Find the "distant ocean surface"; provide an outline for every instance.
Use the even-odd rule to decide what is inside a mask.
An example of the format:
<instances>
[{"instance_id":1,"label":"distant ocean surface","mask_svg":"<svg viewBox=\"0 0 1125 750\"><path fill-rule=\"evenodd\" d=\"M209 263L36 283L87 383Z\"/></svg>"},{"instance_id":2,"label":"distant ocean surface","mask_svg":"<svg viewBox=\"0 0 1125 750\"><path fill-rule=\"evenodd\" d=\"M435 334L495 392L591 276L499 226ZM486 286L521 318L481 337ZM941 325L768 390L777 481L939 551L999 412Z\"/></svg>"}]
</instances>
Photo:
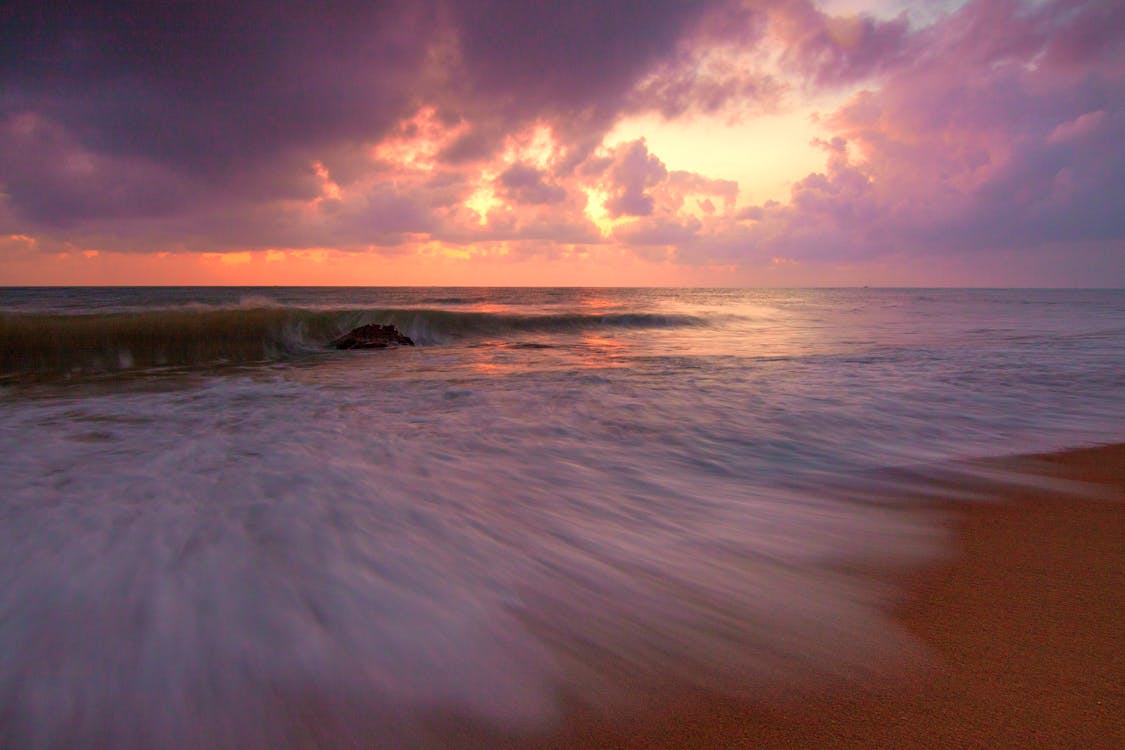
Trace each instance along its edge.
<instances>
[{"instance_id":1,"label":"distant ocean surface","mask_svg":"<svg viewBox=\"0 0 1125 750\"><path fill-rule=\"evenodd\" d=\"M390 288L0 288L0 748L445 746L433 726L452 719L521 733L549 728L567 700L609 709L666 677L707 688L737 690L863 675L912 645L886 618L887 592L852 572L859 564L911 565L941 551L941 533L913 510L926 488L900 483L891 503L877 477L897 468L1125 440L1125 292L1110 290L741 290ZM353 326L391 322L418 346L338 353L325 344Z\"/></svg>"}]
</instances>

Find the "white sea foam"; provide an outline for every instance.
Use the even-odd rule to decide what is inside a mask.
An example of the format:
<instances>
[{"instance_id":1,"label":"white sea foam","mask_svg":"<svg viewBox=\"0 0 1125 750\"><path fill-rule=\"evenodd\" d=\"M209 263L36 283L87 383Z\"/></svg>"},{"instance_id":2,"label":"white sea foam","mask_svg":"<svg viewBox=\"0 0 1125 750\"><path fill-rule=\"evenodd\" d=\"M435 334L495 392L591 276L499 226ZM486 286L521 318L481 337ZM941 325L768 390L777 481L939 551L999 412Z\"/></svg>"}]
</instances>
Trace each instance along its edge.
<instances>
[{"instance_id":1,"label":"white sea foam","mask_svg":"<svg viewBox=\"0 0 1125 750\"><path fill-rule=\"evenodd\" d=\"M277 743L284 735L287 704L313 694L336 706L367 706L406 715L440 708L510 725L551 719L556 690L613 689L604 653L623 674L651 672L689 661L704 682L774 679L781 670L852 671L865 665L885 639L874 592L829 570L851 554L912 553L929 532L893 516L742 487L741 482L679 471L658 443L617 446L588 438L583 415L530 424L517 418L532 403L504 404L513 394L472 394L449 402L435 386L396 393L368 386L352 392L286 383L225 379L199 390L9 405L0 440L0 492L5 498L5 522L0 533L0 701L7 708L8 734L22 747L53 747L105 738L118 746Z\"/></svg>"}]
</instances>

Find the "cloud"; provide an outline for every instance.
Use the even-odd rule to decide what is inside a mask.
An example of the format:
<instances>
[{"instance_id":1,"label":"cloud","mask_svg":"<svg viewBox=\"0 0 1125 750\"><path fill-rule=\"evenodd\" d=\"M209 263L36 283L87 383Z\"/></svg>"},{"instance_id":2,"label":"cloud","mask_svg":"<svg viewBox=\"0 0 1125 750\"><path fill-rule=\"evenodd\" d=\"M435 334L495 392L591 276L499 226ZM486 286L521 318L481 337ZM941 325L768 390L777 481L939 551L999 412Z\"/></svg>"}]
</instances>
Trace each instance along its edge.
<instances>
[{"instance_id":1,"label":"cloud","mask_svg":"<svg viewBox=\"0 0 1125 750\"><path fill-rule=\"evenodd\" d=\"M496 180L508 199L516 203L527 204L552 204L562 202L566 197L566 190L559 186L547 183L541 171L524 163L516 163L505 170Z\"/></svg>"},{"instance_id":2,"label":"cloud","mask_svg":"<svg viewBox=\"0 0 1125 750\"><path fill-rule=\"evenodd\" d=\"M786 88L784 84L768 74L744 68L731 59L720 56L712 60L692 59L663 67L641 81L628 98L628 109L637 112L655 111L668 121L691 115L714 115L720 113L728 113L738 117L744 117L755 112L768 112L776 109Z\"/></svg>"},{"instance_id":3,"label":"cloud","mask_svg":"<svg viewBox=\"0 0 1125 750\"><path fill-rule=\"evenodd\" d=\"M769 29L763 3L731 3L712 3L690 31L682 36L673 51L656 62L636 84L626 100L627 111L640 114L655 112L667 120L689 116L725 114L733 119L777 109L788 87L773 72L765 70L764 60L758 49L766 38Z\"/></svg>"},{"instance_id":4,"label":"cloud","mask_svg":"<svg viewBox=\"0 0 1125 750\"><path fill-rule=\"evenodd\" d=\"M410 105L411 87L422 79L428 36L425 14L406 3L335 2L325 12L312 5L279 6L264 3L212 4L124 2L94 2L66 5L16 2L11 5L1 44L0 73L5 81L4 112L37 110L71 133L86 147L103 153L155 159L184 172L220 178L290 148L381 132Z\"/></svg>"},{"instance_id":5,"label":"cloud","mask_svg":"<svg viewBox=\"0 0 1125 750\"><path fill-rule=\"evenodd\" d=\"M771 9L771 25L784 47L781 63L815 86L837 86L849 84L895 67L907 57L910 39L909 24L905 13L890 21L881 21L865 15L831 16L818 10L807 0L775 3Z\"/></svg>"},{"instance_id":6,"label":"cloud","mask_svg":"<svg viewBox=\"0 0 1125 750\"><path fill-rule=\"evenodd\" d=\"M176 175L157 163L138 157L104 155L83 146L61 127L32 112L0 120L0 180L8 193L11 207L37 225L70 226L83 221L102 221L140 216L163 216L183 207L190 199L192 187L189 179Z\"/></svg>"},{"instance_id":7,"label":"cloud","mask_svg":"<svg viewBox=\"0 0 1125 750\"><path fill-rule=\"evenodd\" d=\"M732 180L709 178L703 175L682 170L675 170L668 173L668 177L664 187L661 191L662 201L677 211L684 206L689 196L704 200L711 205L711 214L717 209L711 199L719 200L722 213L731 213L737 200L739 189L738 183Z\"/></svg>"},{"instance_id":8,"label":"cloud","mask_svg":"<svg viewBox=\"0 0 1125 750\"><path fill-rule=\"evenodd\" d=\"M157 220L222 230L203 244L221 245L239 213L268 236L275 234L260 217L275 212L275 226L313 225L292 215L319 194L313 163L320 163L344 190L369 191L383 165L373 151L383 141L413 138L428 127L450 135L432 151L430 168L443 161L466 182L494 158L508 136L536 122L550 122L577 164L593 149L624 106L625 95L705 12L708 5L629 0L577 6L485 0L368 3L357 0L292 6L250 2L232 5L95 2L66 6L18 1L7 5L0 37L0 184L22 229L35 232L92 231L151 232ZM422 190L416 174L369 197L370 219L351 228L401 226L427 230L443 223L441 216L424 221L386 191ZM499 185L513 201L561 203L563 187L546 179L533 184L512 164ZM322 222L321 244L337 241L344 211ZM401 208L402 216L383 216L384 205ZM382 242L390 235L374 228L370 241ZM428 122L415 122L418 112L430 112Z\"/></svg>"},{"instance_id":9,"label":"cloud","mask_svg":"<svg viewBox=\"0 0 1125 750\"><path fill-rule=\"evenodd\" d=\"M610 162L606 171L606 184L610 199L604 204L611 218L625 216L647 216L653 212L654 198L645 191L656 185L667 176L667 170L659 158L649 153L644 138L615 147L610 156Z\"/></svg>"},{"instance_id":10,"label":"cloud","mask_svg":"<svg viewBox=\"0 0 1125 750\"><path fill-rule=\"evenodd\" d=\"M742 256L748 262L773 256L820 262L866 262L878 257L1025 252L1029 256L1066 245L1096 242L1125 243L1125 218L1115 197L1125 194L1125 154L1117 135L1125 130L1125 42L1097 34L1097 53L1076 55L1070 37L1091 32L1107 16L1102 4L1058 0L1033 6L1001 0L977 0L913 38L896 68L886 71L881 86L859 92L824 122L835 136L821 143L827 154L826 169L794 182L788 203L745 207L735 214L736 221L683 246L680 255L704 261Z\"/></svg>"},{"instance_id":11,"label":"cloud","mask_svg":"<svg viewBox=\"0 0 1125 750\"><path fill-rule=\"evenodd\" d=\"M448 5L461 77L457 79L459 104L474 116L489 111L506 123L524 124L542 116L558 121L560 135L565 141L580 143L608 128L619 112L626 95L653 66L676 48L676 42L706 14L709 3L684 3L677 0L619 0L597 3L532 3L497 0L469 0Z\"/></svg>"},{"instance_id":12,"label":"cloud","mask_svg":"<svg viewBox=\"0 0 1125 750\"><path fill-rule=\"evenodd\" d=\"M1064 144L1070 141L1080 141L1089 137L1105 126L1108 118L1105 109L1085 113L1073 119L1062 123L1054 128L1046 138L1046 143L1052 145Z\"/></svg>"},{"instance_id":13,"label":"cloud","mask_svg":"<svg viewBox=\"0 0 1125 750\"><path fill-rule=\"evenodd\" d=\"M688 244L693 241L702 227L702 222L696 217L688 216L678 220L666 217L656 217L650 220L633 222L617 228L614 233L614 239L631 245L648 246L660 245L677 246Z\"/></svg>"},{"instance_id":14,"label":"cloud","mask_svg":"<svg viewBox=\"0 0 1125 750\"><path fill-rule=\"evenodd\" d=\"M1125 6L1077 0L974 0L925 27L912 28L906 18L834 17L807 0L547 4L498 0L340 1L325 5L88 3L77 6L22 2L9 3L0 36L0 234L36 239L35 247L66 246L138 253L161 249L228 252L325 249L396 254L429 242L467 250L478 242L543 255L564 258L594 246L685 264L767 267L775 257L807 263L850 263L890 257L931 258L950 253L1058 253L1070 243L1101 259L1100 244L1125 242L1125 152L1118 139L1125 124ZM752 118L827 93L845 102L820 118L824 168L792 180L787 201L741 206L739 184L682 169L643 138L605 148L603 138L622 117L654 113L665 119ZM3 252L27 254L28 242L12 240Z\"/></svg>"}]
</instances>

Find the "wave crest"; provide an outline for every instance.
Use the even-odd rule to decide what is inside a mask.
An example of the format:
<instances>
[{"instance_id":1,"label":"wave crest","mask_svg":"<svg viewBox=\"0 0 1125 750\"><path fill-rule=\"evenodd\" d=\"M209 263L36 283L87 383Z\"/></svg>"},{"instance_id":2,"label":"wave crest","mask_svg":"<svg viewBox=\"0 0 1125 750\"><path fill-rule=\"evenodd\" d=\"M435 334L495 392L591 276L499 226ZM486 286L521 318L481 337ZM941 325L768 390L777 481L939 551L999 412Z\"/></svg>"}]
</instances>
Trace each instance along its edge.
<instances>
[{"instance_id":1,"label":"wave crest","mask_svg":"<svg viewBox=\"0 0 1125 750\"><path fill-rule=\"evenodd\" d=\"M358 326L373 323L394 325L421 345L443 345L483 338L518 339L524 336L563 335L600 327L619 329L668 328L705 325L707 321L693 316L640 313L584 314L579 313L527 314L452 311L440 309L384 309L316 310L275 307L240 307L219 309L179 308L132 313L66 314L0 314L0 376L89 374L166 367L186 367L267 362L320 353L334 337Z\"/></svg>"}]
</instances>

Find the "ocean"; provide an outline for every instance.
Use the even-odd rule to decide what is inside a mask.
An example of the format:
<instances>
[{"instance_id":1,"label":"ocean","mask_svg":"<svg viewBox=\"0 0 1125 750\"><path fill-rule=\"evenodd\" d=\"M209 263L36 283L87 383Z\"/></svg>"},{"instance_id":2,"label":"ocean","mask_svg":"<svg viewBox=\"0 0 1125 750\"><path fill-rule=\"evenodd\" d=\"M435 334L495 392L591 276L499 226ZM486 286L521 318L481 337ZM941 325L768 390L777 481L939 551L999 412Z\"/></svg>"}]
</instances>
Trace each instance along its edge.
<instances>
[{"instance_id":1,"label":"ocean","mask_svg":"<svg viewBox=\"0 0 1125 750\"><path fill-rule=\"evenodd\" d=\"M529 735L549 730L569 704L616 712L653 685L677 684L742 693L864 677L918 647L887 615L896 593L866 571L922 565L947 549L943 530L926 508L934 487L919 477L962 460L1125 441L1125 291L940 289L0 288L0 748L449 747L449 722ZM417 343L387 350L337 351L326 346L333 337L364 323L393 324Z\"/></svg>"}]
</instances>

